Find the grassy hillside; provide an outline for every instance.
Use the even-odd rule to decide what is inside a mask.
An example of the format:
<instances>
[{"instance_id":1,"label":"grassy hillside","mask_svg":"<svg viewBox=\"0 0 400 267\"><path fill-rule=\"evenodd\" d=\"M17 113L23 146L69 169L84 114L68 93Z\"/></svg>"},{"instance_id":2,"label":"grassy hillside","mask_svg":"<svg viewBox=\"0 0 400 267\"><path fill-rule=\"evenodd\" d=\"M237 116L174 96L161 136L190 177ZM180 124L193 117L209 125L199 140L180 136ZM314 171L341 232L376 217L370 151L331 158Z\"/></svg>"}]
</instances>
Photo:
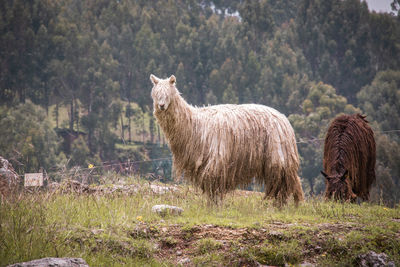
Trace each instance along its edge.
<instances>
[{"instance_id":1,"label":"grassy hillside","mask_svg":"<svg viewBox=\"0 0 400 267\"><path fill-rule=\"evenodd\" d=\"M64 191L23 194L15 201L0 201L0 266L45 257L81 257L87 261L90 266L174 266L181 264L188 266L255 266L259 263L270 265L297 264L306 262L326 266L355 265L358 255L372 250L378 253L383 252L398 265L400 261L400 208L388 208L380 205L325 202L320 199L309 199L297 208L292 203L281 209L274 208L271 202L263 200L263 194L244 191L237 191L228 195L222 205L210 207L203 196L188 186L177 186L179 190L162 194L152 192L148 183L132 177L126 186L137 187L136 193L127 194L119 193L117 189L112 193L81 194ZM185 209L181 216L168 215L163 217L151 212L152 206L158 204L171 204ZM105 189L114 185L102 185Z\"/></svg>"}]
</instances>

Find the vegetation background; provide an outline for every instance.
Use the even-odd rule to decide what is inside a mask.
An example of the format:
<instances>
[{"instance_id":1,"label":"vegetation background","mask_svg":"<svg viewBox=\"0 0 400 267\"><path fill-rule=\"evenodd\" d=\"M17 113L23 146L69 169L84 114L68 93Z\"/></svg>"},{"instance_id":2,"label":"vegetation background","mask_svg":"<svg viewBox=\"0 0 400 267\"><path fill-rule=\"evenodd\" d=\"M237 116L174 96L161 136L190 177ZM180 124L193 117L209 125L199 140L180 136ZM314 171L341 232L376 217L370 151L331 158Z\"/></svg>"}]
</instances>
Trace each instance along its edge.
<instances>
[{"instance_id":1,"label":"vegetation background","mask_svg":"<svg viewBox=\"0 0 400 267\"><path fill-rule=\"evenodd\" d=\"M164 78L174 73L177 78L177 87L188 102L197 105L228 103L258 103L273 107L288 116L295 130L301 159L301 175L304 189L307 195L318 195L324 190L324 181L319 173L322 167L323 139L330 121L340 113L364 113L374 129L377 146L377 181L371 199L389 204L399 203L400 196L400 1L392 1L392 14L369 12L366 2L358 0L302 0L216 1L172 0L165 1L47 0L2 0L0 5L0 154L11 161L19 174L38 171L42 167L54 181L62 179L61 170L83 170L93 163L99 178L101 173L110 169L122 172L150 173L164 181L171 180L170 153L161 132L152 115L150 72Z\"/></svg>"}]
</instances>

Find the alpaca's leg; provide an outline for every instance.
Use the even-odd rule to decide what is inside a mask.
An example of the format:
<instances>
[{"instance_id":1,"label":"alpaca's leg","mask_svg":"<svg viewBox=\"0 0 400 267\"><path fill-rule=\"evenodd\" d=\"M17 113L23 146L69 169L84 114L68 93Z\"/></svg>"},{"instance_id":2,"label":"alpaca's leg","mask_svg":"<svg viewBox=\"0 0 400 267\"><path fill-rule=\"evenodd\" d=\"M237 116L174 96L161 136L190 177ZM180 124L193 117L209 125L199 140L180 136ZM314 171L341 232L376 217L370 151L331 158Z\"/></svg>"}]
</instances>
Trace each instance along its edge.
<instances>
[{"instance_id":1,"label":"alpaca's leg","mask_svg":"<svg viewBox=\"0 0 400 267\"><path fill-rule=\"evenodd\" d=\"M275 199L273 203L274 206L278 208L281 208L287 204L287 197L285 197L281 194L279 194Z\"/></svg>"},{"instance_id":2,"label":"alpaca's leg","mask_svg":"<svg viewBox=\"0 0 400 267\"><path fill-rule=\"evenodd\" d=\"M299 202L304 200L304 194L301 185L300 179L297 175L294 183L293 186L293 197L296 205L298 205Z\"/></svg>"},{"instance_id":3,"label":"alpaca's leg","mask_svg":"<svg viewBox=\"0 0 400 267\"><path fill-rule=\"evenodd\" d=\"M289 191L289 187L290 188L287 180L286 179L287 177L285 173L281 172L282 177L281 177L280 181L281 181L280 185L275 193L275 197L276 201L275 202L275 206L280 208L286 205L291 192Z\"/></svg>"},{"instance_id":4,"label":"alpaca's leg","mask_svg":"<svg viewBox=\"0 0 400 267\"><path fill-rule=\"evenodd\" d=\"M216 189L215 185L212 185L210 189L206 192L207 196L207 205L210 207L216 206L220 206L221 205L223 201L224 193L223 193Z\"/></svg>"},{"instance_id":5,"label":"alpaca's leg","mask_svg":"<svg viewBox=\"0 0 400 267\"><path fill-rule=\"evenodd\" d=\"M364 201L369 201L370 194L370 190L373 183L376 179L375 166L375 162L374 160L370 160L368 163L368 171L367 176L368 174L367 181L368 179L367 189L363 198Z\"/></svg>"},{"instance_id":6,"label":"alpaca's leg","mask_svg":"<svg viewBox=\"0 0 400 267\"><path fill-rule=\"evenodd\" d=\"M264 200L268 198L269 199L273 199L273 205L276 207L280 208L288 203L287 202L289 196L291 192L289 192L285 174L284 172L279 172L275 170L270 172L277 174L274 176L271 175L264 178L265 180L264 187L265 193Z\"/></svg>"}]
</instances>

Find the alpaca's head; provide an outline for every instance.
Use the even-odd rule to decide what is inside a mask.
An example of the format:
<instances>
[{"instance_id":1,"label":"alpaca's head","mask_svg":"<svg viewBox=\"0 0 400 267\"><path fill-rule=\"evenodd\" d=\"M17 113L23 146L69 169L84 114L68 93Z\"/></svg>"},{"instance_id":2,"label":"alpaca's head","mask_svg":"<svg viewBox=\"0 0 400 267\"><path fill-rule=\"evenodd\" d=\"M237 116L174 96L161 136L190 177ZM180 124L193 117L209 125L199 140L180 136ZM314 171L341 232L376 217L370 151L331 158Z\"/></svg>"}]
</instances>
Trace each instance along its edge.
<instances>
[{"instance_id":1,"label":"alpaca's head","mask_svg":"<svg viewBox=\"0 0 400 267\"><path fill-rule=\"evenodd\" d=\"M175 76L173 75L170 77L166 79L160 79L155 76L152 73L150 76L150 80L152 81L153 85L151 95L153 99L154 107L155 111L156 109L162 111L163 111L167 110L171 102L174 97L178 92L175 86L176 80Z\"/></svg>"},{"instance_id":2,"label":"alpaca's head","mask_svg":"<svg viewBox=\"0 0 400 267\"><path fill-rule=\"evenodd\" d=\"M354 193L352 189L349 173L346 169L345 171L340 174L328 175L325 172L321 171L322 175L326 178L326 185L325 198L328 199L332 198L332 197L336 200L351 201L355 200L357 196Z\"/></svg>"}]
</instances>

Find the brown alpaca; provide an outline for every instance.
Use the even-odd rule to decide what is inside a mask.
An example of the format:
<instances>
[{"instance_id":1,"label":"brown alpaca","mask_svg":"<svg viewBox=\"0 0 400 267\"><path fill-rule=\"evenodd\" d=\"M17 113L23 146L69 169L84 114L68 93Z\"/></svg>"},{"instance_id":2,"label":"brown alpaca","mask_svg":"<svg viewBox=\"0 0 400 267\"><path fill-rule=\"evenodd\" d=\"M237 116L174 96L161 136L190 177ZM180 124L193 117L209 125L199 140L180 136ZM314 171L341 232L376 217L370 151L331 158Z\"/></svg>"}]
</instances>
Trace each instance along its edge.
<instances>
[{"instance_id":1,"label":"brown alpaca","mask_svg":"<svg viewBox=\"0 0 400 267\"><path fill-rule=\"evenodd\" d=\"M303 200L303 193L299 177L297 175L299 164L298 155L294 132L289 122L285 116L274 109L265 106L252 104L244 105L219 105L199 108L189 105L180 95L175 85L176 80L174 75L167 79L160 79L151 74L150 78L153 84L152 95L154 106L154 114L166 137L173 155L173 163L174 169L178 175L182 175L205 193L212 201L216 202L228 192L233 190L240 186L244 187L250 184L255 177L257 184L264 186L265 192L265 197L274 198L279 205L286 203L289 196L293 195L295 202Z\"/></svg>"},{"instance_id":2,"label":"brown alpaca","mask_svg":"<svg viewBox=\"0 0 400 267\"><path fill-rule=\"evenodd\" d=\"M326 185L325 198L329 198L333 197L338 200L349 200L354 201L357 196L364 200L369 200L369 190L372 184L375 180L375 172L376 150L374 134L365 117L359 114L353 115L341 115L334 119L329 128L325 140L323 166L325 170L320 172L326 177Z\"/></svg>"}]
</instances>

